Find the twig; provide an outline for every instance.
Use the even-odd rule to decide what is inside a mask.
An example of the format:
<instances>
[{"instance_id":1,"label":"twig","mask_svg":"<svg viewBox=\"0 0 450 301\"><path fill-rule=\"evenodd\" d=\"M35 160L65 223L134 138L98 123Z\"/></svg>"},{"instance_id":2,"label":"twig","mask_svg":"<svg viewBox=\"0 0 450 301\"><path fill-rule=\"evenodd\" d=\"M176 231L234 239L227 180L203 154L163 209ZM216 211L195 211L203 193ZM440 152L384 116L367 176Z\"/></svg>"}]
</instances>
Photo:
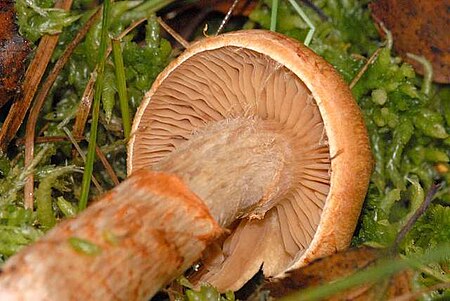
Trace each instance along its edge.
<instances>
[{"instance_id":1,"label":"twig","mask_svg":"<svg viewBox=\"0 0 450 301\"><path fill-rule=\"evenodd\" d=\"M74 137L79 137L83 135L85 127L89 114L91 107L93 96L94 87L96 78L96 69L91 75L81 98L80 104L79 104L72 132Z\"/></svg>"},{"instance_id":2,"label":"twig","mask_svg":"<svg viewBox=\"0 0 450 301\"><path fill-rule=\"evenodd\" d=\"M31 165L34 155L34 148L35 130L38 117L42 107L49 92L61 71L78 45L84 38L91 27L99 16L99 10L97 10L85 24L66 48L62 55L55 64L53 68L47 77L39 92L31 109L30 112L26 127L25 142L25 166ZM32 171L27 178L24 189L24 206L29 209L33 209L34 195L34 175Z\"/></svg>"},{"instance_id":3,"label":"twig","mask_svg":"<svg viewBox=\"0 0 450 301\"><path fill-rule=\"evenodd\" d=\"M364 74L367 70L370 65L374 63L374 62L377 58L380 52L383 48L381 47L377 49L374 52L367 61L363 67L359 70L358 74L354 77L349 85L350 89L354 89L353 88Z\"/></svg>"},{"instance_id":4,"label":"twig","mask_svg":"<svg viewBox=\"0 0 450 301\"><path fill-rule=\"evenodd\" d=\"M86 162L86 157L83 152L76 139L66 127L64 127L63 130L66 133L67 137L73 145L77 151L84 162ZM93 174L92 176L92 181L99 193L103 193L104 191L103 189Z\"/></svg>"},{"instance_id":5,"label":"twig","mask_svg":"<svg viewBox=\"0 0 450 301\"><path fill-rule=\"evenodd\" d=\"M119 185L120 183L118 178L114 170L110 164L106 157L102 151L97 145L96 148L96 153L100 160L104 166L106 171L112 180L115 186Z\"/></svg>"},{"instance_id":6,"label":"twig","mask_svg":"<svg viewBox=\"0 0 450 301\"><path fill-rule=\"evenodd\" d=\"M230 18L233 11L239 2L239 0L234 0L233 4L232 4L217 30L215 36L219 35Z\"/></svg>"},{"instance_id":7,"label":"twig","mask_svg":"<svg viewBox=\"0 0 450 301\"><path fill-rule=\"evenodd\" d=\"M411 229L412 227L415 223L425 212L431 203L431 200L432 202L434 196L439 189L441 185L439 184L432 184L432 185L427 193L425 198L423 202L419 208L418 208L407 222L399 232L395 240L393 245L393 249L397 249L399 245L406 235Z\"/></svg>"},{"instance_id":8,"label":"twig","mask_svg":"<svg viewBox=\"0 0 450 301\"><path fill-rule=\"evenodd\" d=\"M179 34L166 23L159 17L158 16L157 20L159 24L163 27L165 31L171 35L175 40L185 48L188 48L189 46L189 42L188 42Z\"/></svg>"},{"instance_id":9,"label":"twig","mask_svg":"<svg viewBox=\"0 0 450 301\"><path fill-rule=\"evenodd\" d=\"M148 19L146 18L142 18L136 21L131 24L122 32L116 37L114 38L120 40L122 39L138 26L140 25ZM111 47L109 47L108 50L108 55L111 51Z\"/></svg>"},{"instance_id":10,"label":"twig","mask_svg":"<svg viewBox=\"0 0 450 301\"><path fill-rule=\"evenodd\" d=\"M53 35L46 35L41 38L35 56L28 67L25 76L23 84L24 90L22 98L15 102L12 106L0 130L0 150L5 151L9 142L12 140L23 121L26 114L44 73L51 58L54 50L58 42L59 34ZM60 8L66 10L70 9L73 0L63 0L56 3L55 8Z\"/></svg>"}]
</instances>

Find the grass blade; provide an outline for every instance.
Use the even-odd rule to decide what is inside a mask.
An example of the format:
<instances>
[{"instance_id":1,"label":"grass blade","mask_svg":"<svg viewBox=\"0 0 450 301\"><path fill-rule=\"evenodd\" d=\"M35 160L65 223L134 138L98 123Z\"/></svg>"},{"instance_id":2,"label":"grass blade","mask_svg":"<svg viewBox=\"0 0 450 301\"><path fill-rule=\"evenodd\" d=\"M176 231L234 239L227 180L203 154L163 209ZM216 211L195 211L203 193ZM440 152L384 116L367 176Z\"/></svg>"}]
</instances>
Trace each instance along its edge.
<instances>
[{"instance_id":1,"label":"grass blade","mask_svg":"<svg viewBox=\"0 0 450 301\"><path fill-rule=\"evenodd\" d=\"M131 131L131 124L129 108L125 75L125 72L121 47L120 40L114 39L112 41L112 49L114 60L115 70L119 100L122 118L124 134L125 138L128 139Z\"/></svg>"},{"instance_id":2,"label":"grass blade","mask_svg":"<svg viewBox=\"0 0 450 301\"><path fill-rule=\"evenodd\" d=\"M315 32L315 27L314 25L303 10L298 4L295 0L288 0L289 2L293 7L299 15L306 23L309 26L310 30L309 30L304 42L305 47L306 46L310 46L309 45Z\"/></svg>"},{"instance_id":3,"label":"grass blade","mask_svg":"<svg viewBox=\"0 0 450 301\"><path fill-rule=\"evenodd\" d=\"M271 17L270 30L272 31L276 31L277 20L278 10L278 0L272 0Z\"/></svg>"},{"instance_id":4,"label":"grass blade","mask_svg":"<svg viewBox=\"0 0 450 301\"><path fill-rule=\"evenodd\" d=\"M107 56L107 48L109 39L108 34L108 29L110 14L111 3L110 0L105 0L103 4L103 10L102 23L101 38L98 56L98 74L95 88L92 115L92 119L88 149L86 162L83 175L80 200L79 203L79 212L86 208L88 199L95 155L96 144L100 105L100 101L103 89L104 73L104 69Z\"/></svg>"}]
</instances>

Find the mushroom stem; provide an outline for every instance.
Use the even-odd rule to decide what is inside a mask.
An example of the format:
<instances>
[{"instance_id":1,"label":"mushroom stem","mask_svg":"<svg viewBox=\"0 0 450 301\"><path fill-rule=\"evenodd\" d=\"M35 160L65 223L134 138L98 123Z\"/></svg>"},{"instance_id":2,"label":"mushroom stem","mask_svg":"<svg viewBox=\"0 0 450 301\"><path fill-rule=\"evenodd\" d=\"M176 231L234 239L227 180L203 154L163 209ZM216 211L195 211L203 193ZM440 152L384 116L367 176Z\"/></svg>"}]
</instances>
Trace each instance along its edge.
<instances>
[{"instance_id":1,"label":"mushroom stem","mask_svg":"<svg viewBox=\"0 0 450 301\"><path fill-rule=\"evenodd\" d=\"M288 189L291 177L288 165L291 156L288 142L271 123L259 120L240 118L216 123L195 134L193 138L156 166L157 172L146 170L138 171L75 218L61 223L35 244L26 248L7 261L0 278L0 300L147 300L162 287L180 274L196 261L207 246L222 234L220 226L226 227L239 217L262 217Z\"/></svg>"},{"instance_id":2,"label":"mushroom stem","mask_svg":"<svg viewBox=\"0 0 450 301\"><path fill-rule=\"evenodd\" d=\"M7 261L0 271L0 301L94 300L98 301L123 300L146 301L165 285L178 276L198 259L205 248L221 234L222 230L212 218L203 202L188 189L176 176L141 169L74 218L61 222L36 243L25 248Z\"/></svg>"},{"instance_id":3,"label":"mushroom stem","mask_svg":"<svg viewBox=\"0 0 450 301\"><path fill-rule=\"evenodd\" d=\"M221 226L226 227L239 218L263 218L266 211L273 207L277 201L289 189L292 176L291 166L293 161L288 138L279 133L277 123L242 117L211 124L194 134L191 138L154 167L157 170L175 174L180 177L191 190L200 197L210 210L211 214Z\"/></svg>"}]
</instances>

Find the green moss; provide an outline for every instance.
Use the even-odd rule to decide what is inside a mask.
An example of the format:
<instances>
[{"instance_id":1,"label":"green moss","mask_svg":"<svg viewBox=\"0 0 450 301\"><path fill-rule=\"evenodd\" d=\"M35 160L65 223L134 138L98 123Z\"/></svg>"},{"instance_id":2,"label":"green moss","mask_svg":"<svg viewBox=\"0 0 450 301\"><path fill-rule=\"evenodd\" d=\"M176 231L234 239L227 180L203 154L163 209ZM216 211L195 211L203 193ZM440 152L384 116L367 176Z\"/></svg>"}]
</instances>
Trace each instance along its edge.
<instances>
[{"instance_id":1,"label":"green moss","mask_svg":"<svg viewBox=\"0 0 450 301\"><path fill-rule=\"evenodd\" d=\"M20 32L24 37L33 42L37 41L43 34L53 34L60 33L63 29L63 28L68 26L80 18L80 15L70 13L60 9L53 8L54 2L53 0L17 0L15 4Z\"/></svg>"},{"instance_id":2,"label":"green moss","mask_svg":"<svg viewBox=\"0 0 450 301\"><path fill-rule=\"evenodd\" d=\"M85 239L80 238L76 237L72 237L68 239L68 242L73 249L77 252L81 254L83 254L91 256L95 256L101 254L102 250L99 246Z\"/></svg>"}]
</instances>

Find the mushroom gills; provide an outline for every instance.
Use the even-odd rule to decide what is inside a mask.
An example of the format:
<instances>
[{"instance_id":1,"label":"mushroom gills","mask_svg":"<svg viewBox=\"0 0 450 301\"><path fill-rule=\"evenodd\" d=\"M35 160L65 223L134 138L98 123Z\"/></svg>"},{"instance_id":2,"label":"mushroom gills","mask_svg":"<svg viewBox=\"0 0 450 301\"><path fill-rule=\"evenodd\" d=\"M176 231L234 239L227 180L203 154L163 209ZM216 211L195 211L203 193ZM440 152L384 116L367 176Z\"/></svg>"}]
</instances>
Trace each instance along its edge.
<instances>
[{"instance_id":1,"label":"mushroom gills","mask_svg":"<svg viewBox=\"0 0 450 301\"><path fill-rule=\"evenodd\" d=\"M134 169L149 168L179 173L181 168L190 168L182 164L168 168L167 164L174 162L172 154L186 147L194 134L222 120L222 127L237 121L263 123L275 130L288 145L290 162L286 174L288 185L264 206L250 214L235 211L232 216L238 217L270 217L263 220L242 220L235 231L225 241L222 252L207 252L212 258L204 258L203 270L194 278L212 283L221 290L238 289L263 266L265 276L275 276L283 272L301 255L311 242L318 226L329 188L331 168L328 141L320 111L309 89L294 73L264 54L244 48L227 46L197 53L181 63L165 77L157 89L148 96L152 99L141 113L139 124L136 128L131 165ZM222 225L229 225L233 221L217 214L219 205L211 205L211 210ZM209 206L211 196L190 186ZM238 203L242 200L223 197L225 203L219 206L230 207L229 202ZM224 161L239 161L239 156L230 153ZM272 159L276 161L282 159L275 154ZM271 238L264 233L274 233ZM223 167L216 166L216 173ZM267 167L273 166L269 159ZM248 178L258 176L258 172ZM255 241L250 246L249 241Z\"/></svg>"}]
</instances>

